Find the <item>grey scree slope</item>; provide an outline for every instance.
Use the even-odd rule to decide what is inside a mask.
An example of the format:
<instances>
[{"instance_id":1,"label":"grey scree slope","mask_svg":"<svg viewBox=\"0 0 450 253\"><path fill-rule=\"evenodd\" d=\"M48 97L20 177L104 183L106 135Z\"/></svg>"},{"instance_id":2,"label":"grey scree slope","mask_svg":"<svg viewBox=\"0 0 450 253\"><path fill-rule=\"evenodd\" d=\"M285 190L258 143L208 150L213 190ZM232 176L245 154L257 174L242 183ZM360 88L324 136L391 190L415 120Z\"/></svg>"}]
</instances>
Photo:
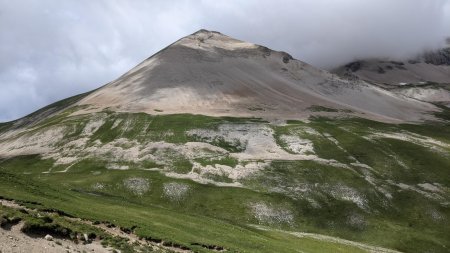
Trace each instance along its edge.
<instances>
[{"instance_id":1,"label":"grey scree slope","mask_svg":"<svg viewBox=\"0 0 450 253\"><path fill-rule=\"evenodd\" d=\"M117 111L154 113L163 109L163 114L178 113L190 113L217 116L256 116L266 118L278 118L282 119L305 118L311 113L306 108L316 105L351 110L361 116L386 122L415 121L429 119L429 112L438 110L435 106L387 91L363 81L350 81L292 58L289 54L271 50L265 47L231 38L218 32L202 30L181 39L144 61L116 80L95 91L77 103L79 105L90 105L84 112L98 111L107 108Z\"/></svg>"}]
</instances>

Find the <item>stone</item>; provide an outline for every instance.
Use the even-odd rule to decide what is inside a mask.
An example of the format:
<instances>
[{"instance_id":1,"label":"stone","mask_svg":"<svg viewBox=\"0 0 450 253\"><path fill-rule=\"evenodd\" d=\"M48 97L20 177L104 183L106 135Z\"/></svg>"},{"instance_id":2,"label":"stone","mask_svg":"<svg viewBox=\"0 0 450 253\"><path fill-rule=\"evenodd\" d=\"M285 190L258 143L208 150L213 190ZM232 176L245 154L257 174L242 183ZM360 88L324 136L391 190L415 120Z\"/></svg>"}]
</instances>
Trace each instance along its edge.
<instances>
[{"instance_id":1,"label":"stone","mask_svg":"<svg viewBox=\"0 0 450 253\"><path fill-rule=\"evenodd\" d=\"M48 234L43 238L48 241L52 241L53 239L54 238L50 235Z\"/></svg>"}]
</instances>

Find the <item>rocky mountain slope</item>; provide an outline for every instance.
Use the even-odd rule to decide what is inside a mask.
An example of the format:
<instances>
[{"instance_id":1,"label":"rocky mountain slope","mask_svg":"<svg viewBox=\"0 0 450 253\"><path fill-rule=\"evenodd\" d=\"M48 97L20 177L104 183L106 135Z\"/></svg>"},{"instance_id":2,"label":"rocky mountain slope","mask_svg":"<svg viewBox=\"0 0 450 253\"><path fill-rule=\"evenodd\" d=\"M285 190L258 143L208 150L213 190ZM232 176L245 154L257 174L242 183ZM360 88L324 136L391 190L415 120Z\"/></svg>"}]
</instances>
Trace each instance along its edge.
<instances>
[{"instance_id":1,"label":"rocky mountain slope","mask_svg":"<svg viewBox=\"0 0 450 253\"><path fill-rule=\"evenodd\" d=\"M266 118L277 118L290 119L308 116L307 108L317 105L348 110L365 114L369 117L381 120L402 121L414 121L427 118L427 112L437 110L434 106L392 94L367 83L348 81L294 59L287 53L274 51L264 47L234 39L220 33L201 30L176 42L143 62L116 80L99 89L80 101L78 105L89 105L90 109L99 110L106 108L122 111L154 113L161 110L166 113L193 113L214 116L258 116Z\"/></svg>"},{"instance_id":2,"label":"rocky mountain slope","mask_svg":"<svg viewBox=\"0 0 450 253\"><path fill-rule=\"evenodd\" d=\"M349 77L353 76L363 80L367 80L371 82L389 85L420 84L428 82L441 83L450 83L450 48L446 48L434 53L428 53L421 57L405 61L380 60L380 59L365 60L355 61L333 71L341 75L345 75Z\"/></svg>"},{"instance_id":3,"label":"rocky mountain slope","mask_svg":"<svg viewBox=\"0 0 450 253\"><path fill-rule=\"evenodd\" d=\"M439 50L426 52L415 58L403 61L395 61L387 59L367 59L355 61L335 69L332 72L350 80L363 80L392 91L394 93L406 96L417 100L438 103L445 105L450 105L450 43L448 46Z\"/></svg>"},{"instance_id":4,"label":"rocky mountain slope","mask_svg":"<svg viewBox=\"0 0 450 253\"><path fill-rule=\"evenodd\" d=\"M363 80L348 80L293 59L288 54L234 39L219 33L202 30L178 41L146 60L116 80L94 91L57 102L19 120L0 124L0 196L8 203L14 202L22 212L0 206L0 216L6 224L18 217L39 236L44 232L74 241L81 234L91 234L105 245L126 252L145 252L147 246L165 252L346 252L447 252L449 247L450 191L450 110L434 102L420 101ZM120 229L142 244L134 245L122 237L106 239L97 226Z\"/></svg>"}]
</instances>

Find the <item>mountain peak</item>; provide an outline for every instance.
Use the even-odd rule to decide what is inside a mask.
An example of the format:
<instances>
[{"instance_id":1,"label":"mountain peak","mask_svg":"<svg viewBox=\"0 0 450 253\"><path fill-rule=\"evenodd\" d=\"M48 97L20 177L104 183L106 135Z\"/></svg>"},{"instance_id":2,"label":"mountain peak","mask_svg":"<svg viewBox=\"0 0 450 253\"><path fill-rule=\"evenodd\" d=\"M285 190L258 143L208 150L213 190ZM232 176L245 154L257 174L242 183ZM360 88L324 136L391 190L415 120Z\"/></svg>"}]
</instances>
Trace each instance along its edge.
<instances>
[{"instance_id":1,"label":"mountain peak","mask_svg":"<svg viewBox=\"0 0 450 253\"><path fill-rule=\"evenodd\" d=\"M247 42L236 39L216 31L211 31L204 29L200 29L200 30L177 41L174 45L181 46L185 46L190 48L207 50L209 51L215 49L235 50L238 49L256 49L260 47L260 46Z\"/></svg>"},{"instance_id":2,"label":"mountain peak","mask_svg":"<svg viewBox=\"0 0 450 253\"><path fill-rule=\"evenodd\" d=\"M221 33L202 29L177 41L140 64L116 80L90 94L78 103L99 110L106 108L119 111L156 113L163 111L164 114L188 113L215 116L238 116L242 117L255 116L267 118L278 118L286 119L307 117L310 113L308 108L315 105L348 110L369 114L374 118L390 121L407 120L415 121L422 118L422 112L434 110L433 106L388 94L384 91L364 83L353 83L346 80L342 80L331 74L294 59L287 53L272 50L266 47L233 38Z\"/></svg>"},{"instance_id":3,"label":"mountain peak","mask_svg":"<svg viewBox=\"0 0 450 253\"><path fill-rule=\"evenodd\" d=\"M213 31L205 29L201 29L197 31L190 35L206 34L210 34L213 33L223 35L223 34L217 31Z\"/></svg>"}]
</instances>

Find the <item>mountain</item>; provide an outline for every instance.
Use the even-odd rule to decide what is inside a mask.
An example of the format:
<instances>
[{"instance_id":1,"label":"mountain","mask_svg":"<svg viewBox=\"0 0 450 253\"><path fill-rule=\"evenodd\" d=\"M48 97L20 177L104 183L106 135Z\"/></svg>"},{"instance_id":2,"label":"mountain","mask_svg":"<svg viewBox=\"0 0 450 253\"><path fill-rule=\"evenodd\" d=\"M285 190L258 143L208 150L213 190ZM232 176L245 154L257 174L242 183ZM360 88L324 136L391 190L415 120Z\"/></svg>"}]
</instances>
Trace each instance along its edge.
<instances>
[{"instance_id":1,"label":"mountain","mask_svg":"<svg viewBox=\"0 0 450 253\"><path fill-rule=\"evenodd\" d=\"M97 90L78 103L80 105L87 105L94 110L108 109L121 111L154 113L160 109L167 113L192 113L215 116L258 116L266 118L274 118L291 119L308 116L308 109L317 105L363 113L368 117L388 121L415 121L427 118L427 112L437 110L434 106L394 95L364 82L350 82L300 61L294 59L287 53L274 51L264 47L234 39L220 33L201 30L176 42L143 62L116 80Z\"/></svg>"},{"instance_id":2,"label":"mountain","mask_svg":"<svg viewBox=\"0 0 450 253\"><path fill-rule=\"evenodd\" d=\"M356 78L388 86L395 86L409 84L422 84L427 82L438 83L450 83L450 39L448 39L446 46L438 50L424 52L418 56L413 58L401 61L388 59L361 59L336 68L332 72L348 78Z\"/></svg>"},{"instance_id":3,"label":"mountain","mask_svg":"<svg viewBox=\"0 0 450 253\"><path fill-rule=\"evenodd\" d=\"M431 102L446 105L450 105L450 41L447 46L439 50L425 52L419 56L405 61L396 61L388 59L367 59L355 61L334 69L332 72L344 78L351 80L363 80L371 83L400 95L404 95L411 98L421 101Z\"/></svg>"},{"instance_id":4,"label":"mountain","mask_svg":"<svg viewBox=\"0 0 450 253\"><path fill-rule=\"evenodd\" d=\"M387 85L360 77L333 74L292 58L289 54L235 39L217 32L201 30L171 44L117 79L95 90L54 103L18 120L0 124L0 221L6 235L19 226L23 232L37 238L49 235L95 246L99 243L122 252L446 252L449 248L450 194L450 109L435 101L422 101L397 91L397 86ZM0 243L0 250L8 252L7 244Z\"/></svg>"}]
</instances>

